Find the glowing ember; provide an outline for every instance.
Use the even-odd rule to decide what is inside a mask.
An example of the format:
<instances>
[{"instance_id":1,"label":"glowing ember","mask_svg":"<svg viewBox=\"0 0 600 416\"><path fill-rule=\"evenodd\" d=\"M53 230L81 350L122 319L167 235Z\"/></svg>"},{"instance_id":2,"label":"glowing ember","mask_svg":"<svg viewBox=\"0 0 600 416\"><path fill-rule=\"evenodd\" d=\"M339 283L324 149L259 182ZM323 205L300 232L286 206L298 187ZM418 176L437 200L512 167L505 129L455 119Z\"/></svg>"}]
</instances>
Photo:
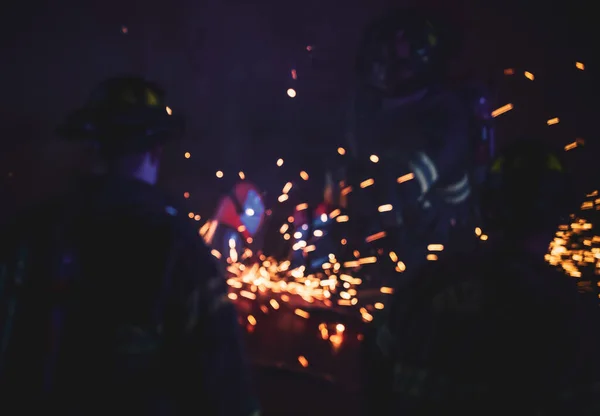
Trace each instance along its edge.
<instances>
[{"instance_id":1,"label":"glowing ember","mask_svg":"<svg viewBox=\"0 0 600 416\"><path fill-rule=\"evenodd\" d=\"M329 261L323 264L322 271L307 274L305 266L292 268L290 260L281 261L263 256L258 263L254 258L252 252L248 249L238 260L236 251L232 249L227 261L227 268L228 276L227 283L230 288L230 299L237 301L250 301L257 302L261 311L279 310L282 303L288 303L295 315L300 319L311 319L311 314L307 308L352 308L365 309L360 314L364 322L371 322L373 318L365 307L371 310L381 308L383 297L393 293L393 288L383 287L378 298L361 306L359 299L362 280L349 274L349 269L357 269L377 262L377 257L364 257L342 265L333 253L329 255ZM320 337L330 342L334 348L339 348L343 341L344 325L338 324L333 328L319 327ZM308 246L305 241L301 240L295 243L294 249L306 251L314 251L314 245ZM249 326L255 326L257 318L249 314L246 319ZM219 259L223 259L222 253L212 249L212 255ZM290 230L287 223L279 228L282 233ZM376 307L370 302L376 302ZM247 330L254 331L247 326Z\"/></svg>"},{"instance_id":2,"label":"glowing ember","mask_svg":"<svg viewBox=\"0 0 600 416\"><path fill-rule=\"evenodd\" d=\"M598 293L600 285L598 277L600 273L600 238L595 231L592 222L583 217L595 218L600 210L600 199L597 191L590 193L580 207L581 211L578 215L571 215L571 223L560 225L553 241L549 244L549 251L544 258L548 263L560 269L569 276L577 279L578 288L581 292Z\"/></svg>"},{"instance_id":3,"label":"glowing ember","mask_svg":"<svg viewBox=\"0 0 600 416\"><path fill-rule=\"evenodd\" d=\"M514 108L512 104L510 103L509 103L493 111L492 110L491 116L495 118L496 117L509 111L513 109Z\"/></svg>"},{"instance_id":4,"label":"glowing ember","mask_svg":"<svg viewBox=\"0 0 600 416\"><path fill-rule=\"evenodd\" d=\"M414 179L414 175L413 173L409 173L397 178L397 183L403 183L411 180Z\"/></svg>"},{"instance_id":5,"label":"glowing ember","mask_svg":"<svg viewBox=\"0 0 600 416\"><path fill-rule=\"evenodd\" d=\"M378 209L379 212L387 212L392 210L393 208L394 207L390 204L385 204L378 207Z\"/></svg>"},{"instance_id":6,"label":"glowing ember","mask_svg":"<svg viewBox=\"0 0 600 416\"><path fill-rule=\"evenodd\" d=\"M299 356L298 359L299 363L303 366L301 367L308 367L309 364L307 359L303 356Z\"/></svg>"}]
</instances>

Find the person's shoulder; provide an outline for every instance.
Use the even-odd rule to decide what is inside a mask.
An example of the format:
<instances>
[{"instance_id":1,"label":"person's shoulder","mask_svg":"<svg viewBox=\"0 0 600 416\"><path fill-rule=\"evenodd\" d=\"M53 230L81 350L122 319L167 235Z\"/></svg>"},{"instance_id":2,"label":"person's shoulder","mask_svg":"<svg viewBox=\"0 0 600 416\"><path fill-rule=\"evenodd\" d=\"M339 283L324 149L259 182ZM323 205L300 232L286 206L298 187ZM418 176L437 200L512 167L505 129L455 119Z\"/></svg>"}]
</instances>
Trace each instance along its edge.
<instances>
[{"instance_id":1,"label":"person's shoulder","mask_svg":"<svg viewBox=\"0 0 600 416\"><path fill-rule=\"evenodd\" d=\"M495 257L485 250L476 248L473 252L465 252L461 251L444 253L443 251L438 256L437 260L426 262L420 270L420 276L448 276L458 280L467 277L472 277L486 272L491 265L495 264Z\"/></svg>"},{"instance_id":2,"label":"person's shoulder","mask_svg":"<svg viewBox=\"0 0 600 416\"><path fill-rule=\"evenodd\" d=\"M0 222L0 230L2 230L4 235L9 235L26 234L29 232L35 232L42 233L44 229L51 226L65 209L70 205L72 198L70 192L62 192L52 196L25 206L20 207L7 218Z\"/></svg>"},{"instance_id":3,"label":"person's shoulder","mask_svg":"<svg viewBox=\"0 0 600 416\"><path fill-rule=\"evenodd\" d=\"M430 304L431 300L440 294L455 286L463 284L461 282L476 280L481 276L485 275L485 270L484 265L480 264L481 257L471 256L465 253L441 253L437 254L437 259L432 259L419 266L416 270L412 272L408 280L396 291L394 304L407 304L395 313L402 313L410 305L420 308Z\"/></svg>"},{"instance_id":4,"label":"person's shoulder","mask_svg":"<svg viewBox=\"0 0 600 416\"><path fill-rule=\"evenodd\" d=\"M43 240L53 232L59 223L60 219L66 217L63 213L65 209L69 204L69 200L63 193L37 201L34 203L21 207L9 217L0 222L0 262L6 261L10 262L15 260L14 256L19 247L28 246L32 244Z\"/></svg>"},{"instance_id":5,"label":"person's shoulder","mask_svg":"<svg viewBox=\"0 0 600 416\"><path fill-rule=\"evenodd\" d=\"M439 294L459 292L467 289L480 291L483 298L494 297L493 293L497 290L508 293L519 284L519 278L515 273L515 269L509 264L509 260L503 253L480 244L472 250L457 251L438 254L437 261L428 261L419 268L412 279L414 283L410 287L410 295L424 302L440 296Z\"/></svg>"}]
</instances>

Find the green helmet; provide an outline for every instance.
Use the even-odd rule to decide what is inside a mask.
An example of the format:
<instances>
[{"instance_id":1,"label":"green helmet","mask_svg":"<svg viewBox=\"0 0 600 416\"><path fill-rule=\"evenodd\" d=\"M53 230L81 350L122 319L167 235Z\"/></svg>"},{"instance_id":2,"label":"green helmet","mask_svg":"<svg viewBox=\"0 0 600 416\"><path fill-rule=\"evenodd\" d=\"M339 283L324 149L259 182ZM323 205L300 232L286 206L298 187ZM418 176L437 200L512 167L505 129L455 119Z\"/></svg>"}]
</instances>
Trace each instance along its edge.
<instances>
[{"instance_id":1,"label":"green helmet","mask_svg":"<svg viewBox=\"0 0 600 416\"><path fill-rule=\"evenodd\" d=\"M563 215L568 215L574 201L568 173L560 153L555 152L544 143L533 140L517 141L502 151L491 164L486 181L483 187L481 204L482 212L489 225L501 228L519 229L525 232L555 226Z\"/></svg>"}]
</instances>

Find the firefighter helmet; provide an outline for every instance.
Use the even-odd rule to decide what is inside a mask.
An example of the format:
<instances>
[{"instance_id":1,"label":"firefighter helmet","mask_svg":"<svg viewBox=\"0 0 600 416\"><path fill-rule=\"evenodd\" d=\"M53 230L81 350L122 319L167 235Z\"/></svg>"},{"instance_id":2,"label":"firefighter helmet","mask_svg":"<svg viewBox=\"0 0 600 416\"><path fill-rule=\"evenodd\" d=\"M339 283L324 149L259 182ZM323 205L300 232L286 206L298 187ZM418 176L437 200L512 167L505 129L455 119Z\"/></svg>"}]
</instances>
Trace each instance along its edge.
<instances>
[{"instance_id":1,"label":"firefighter helmet","mask_svg":"<svg viewBox=\"0 0 600 416\"><path fill-rule=\"evenodd\" d=\"M166 104L164 91L159 86L140 77L130 76L108 78L94 89L86 104L80 109L70 114L63 125L58 128L58 134L67 139L87 139L97 142L102 147L113 151L126 153L146 149L167 139L183 136L184 129L184 118L179 114L174 114L170 107Z\"/></svg>"},{"instance_id":2,"label":"firefighter helmet","mask_svg":"<svg viewBox=\"0 0 600 416\"><path fill-rule=\"evenodd\" d=\"M413 10L398 10L386 14L367 27L361 42L357 58L357 68L358 76L362 83L377 90L387 96L402 96L418 90L433 82L442 65L442 47L439 28L432 20Z\"/></svg>"}]
</instances>

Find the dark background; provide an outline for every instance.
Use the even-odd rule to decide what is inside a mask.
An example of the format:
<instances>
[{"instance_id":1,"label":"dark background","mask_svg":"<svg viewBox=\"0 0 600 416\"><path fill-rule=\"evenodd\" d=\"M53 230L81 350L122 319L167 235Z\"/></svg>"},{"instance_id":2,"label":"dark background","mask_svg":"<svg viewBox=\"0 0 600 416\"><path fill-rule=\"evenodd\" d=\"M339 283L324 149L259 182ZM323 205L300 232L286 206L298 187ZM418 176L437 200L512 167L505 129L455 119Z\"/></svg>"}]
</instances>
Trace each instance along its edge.
<instances>
[{"instance_id":1,"label":"dark background","mask_svg":"<svg viewBox=\"0 0 600 416\"><path fill-rule=\"evenodd\" d=\"M98 2L63 0L59 1L12 2L0 12L0 205L2 212L33 201L59 189L70 172L86 160L80 146L62 143L53 136L54 127L68 111L83 103L93 84L106 77L123 73L141 73L165 85L173 110L186 113L189 127L184 141L168 145L160 184L177 195L189 190L193 196L181 202L198 213L209 214L217 195L229 185L240 169L265 188L278 188L301 170L320 172L342 142L341 114L352 88L352 65L358 38L364 24L387 8L412 2L373 0L242 1L238 0L106 1ZM464 72L492 80L499 89L498 104L515 103L515 110L498 118L498 140L505 141L522 134L538 134L561 146L582 136L589 147L570 156L580 171L582 189L593 185L596 172L595 151L596 84L593 80L597 58L591 55L596 37L594 14L584 8L586 2L552 3L510 0L501 2L428 0L417 3L449 19L464 35ZM562 119L559 125L548 127L545 121L553 116ZM293 86L299 94L292 100L286 95L286 89ZM219 182L213 173L218 169L225 170L225 179ZM510 67L516 70L514 77L505 77L502 69ZM525 69L537 75L533 82L522 76ZM279 156L287 161L279 171L274 163ZM575 60L587 64L584 72L575 69ZM289 75L292 68L297 70L298 80L294 82ZM183 159L184 151L192 152L192 159Z\"/></svg>"}]
</instances>

